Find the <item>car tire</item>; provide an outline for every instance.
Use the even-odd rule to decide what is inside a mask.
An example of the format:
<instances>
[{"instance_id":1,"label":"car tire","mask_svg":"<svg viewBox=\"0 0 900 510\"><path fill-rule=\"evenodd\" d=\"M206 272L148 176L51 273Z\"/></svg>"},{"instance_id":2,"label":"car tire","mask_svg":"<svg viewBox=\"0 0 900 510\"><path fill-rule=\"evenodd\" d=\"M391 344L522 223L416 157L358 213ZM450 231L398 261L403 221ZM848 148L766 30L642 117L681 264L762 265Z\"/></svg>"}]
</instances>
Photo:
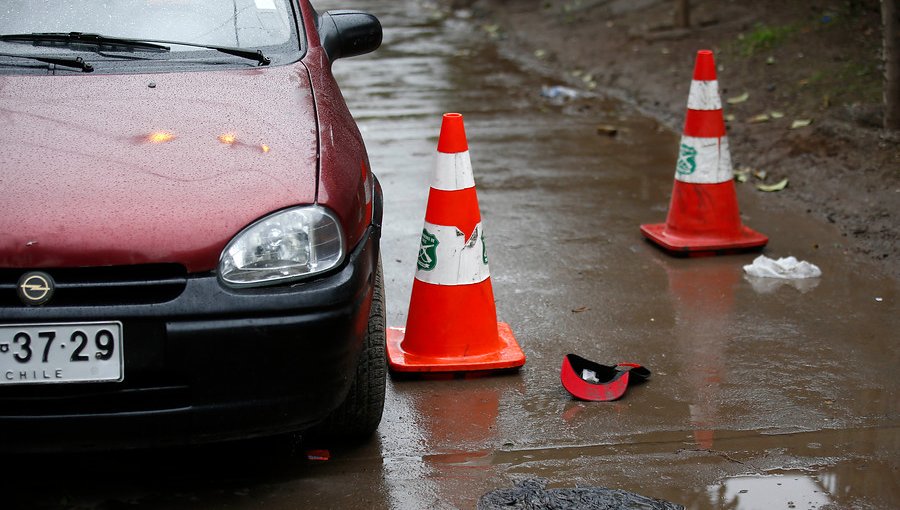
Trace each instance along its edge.
<instances>
[{"instance_id":1,"label":"car tire","mask_svg":"<svg viewBox=\"0 0 900 510\"><path fill-rule=\"evenodd\" d=\"M356 376L344 401L321 423L312 430L310 435L323 439L364 440L373 434L381 421L385 399L387 365L386 352L386 337L384 284L382 263L380 257L376 269L373 296L363 348L356 369Z\"/></svg>"}]
</instances>

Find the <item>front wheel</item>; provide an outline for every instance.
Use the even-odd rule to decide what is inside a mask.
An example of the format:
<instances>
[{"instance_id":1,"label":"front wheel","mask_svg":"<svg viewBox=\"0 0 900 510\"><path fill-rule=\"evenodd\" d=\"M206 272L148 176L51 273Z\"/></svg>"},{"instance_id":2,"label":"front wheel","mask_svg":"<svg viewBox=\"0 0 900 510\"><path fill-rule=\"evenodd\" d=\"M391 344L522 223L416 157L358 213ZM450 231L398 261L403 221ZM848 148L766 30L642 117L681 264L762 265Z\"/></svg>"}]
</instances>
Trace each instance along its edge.
<instances>
[{"instance_id":1,"label":"front wheel","mask_svg":"<svg viewBox=\"0 0 900 510\"><path fill-rule=\"evenodd\" d=\"M358 362L355 379L344 401L320 424L311 432L316 436L349 440L364 440L374 433L381 421L385 399L387 364L385 349L385 305L383 271L380 257L376 269L373 297L363 349Z\"/></svg>"}]
</instances>

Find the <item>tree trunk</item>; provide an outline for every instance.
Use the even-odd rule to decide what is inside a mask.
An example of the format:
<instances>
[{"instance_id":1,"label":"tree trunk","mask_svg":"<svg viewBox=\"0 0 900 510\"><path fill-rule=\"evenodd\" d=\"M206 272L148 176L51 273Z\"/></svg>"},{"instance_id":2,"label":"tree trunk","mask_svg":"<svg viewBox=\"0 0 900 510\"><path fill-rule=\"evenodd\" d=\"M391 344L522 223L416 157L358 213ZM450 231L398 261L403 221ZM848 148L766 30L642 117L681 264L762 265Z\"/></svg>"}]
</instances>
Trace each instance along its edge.
<instances>
[{"instance_id":1,"label":"tree trunk","mask_svg":"<svg viewBox=\"0 0 900 510\"><path fill-rule=\"evenodd\" d=\"M690 9L689 0L675 0L675 18L674 23L676 27L683 28L690 28ZM882 0L885 2L895 1L893 0Z\"/></svg>"},{"instance_id":2,"label":"tree trunk","mask_svg":"<svg viewBox=\"0 0 900 510\"><path fill-rule=\"evenodd\" d=\"M900 0L882 0L882 15L884 27L884 54L885 68L884 101L885 110L884 119L884 129L900 130L900 6Z\"/></svg>"}]
</instances>

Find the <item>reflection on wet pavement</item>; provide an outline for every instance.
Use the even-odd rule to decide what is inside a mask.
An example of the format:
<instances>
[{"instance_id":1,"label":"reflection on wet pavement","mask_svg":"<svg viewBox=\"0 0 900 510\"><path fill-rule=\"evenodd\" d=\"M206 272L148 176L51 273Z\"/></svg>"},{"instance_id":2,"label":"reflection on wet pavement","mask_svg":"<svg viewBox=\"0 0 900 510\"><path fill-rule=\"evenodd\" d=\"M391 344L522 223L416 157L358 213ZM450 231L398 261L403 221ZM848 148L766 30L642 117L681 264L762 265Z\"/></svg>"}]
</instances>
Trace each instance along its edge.
<instances>
[{"instance_id":1,"label":"reflection on wet pavement","mask_svg":"<svg viewBox=\"0 0 900 510\"><path fill-rule=\"evenodd\" d=\"M791 508L813 510L832 502L827 490L816 478L798 473L793 474L758 476L739 476L726 479L722 484L708 487L708 492L711 504L719 508L760 509Z\"/></svg>"}]
</instances>

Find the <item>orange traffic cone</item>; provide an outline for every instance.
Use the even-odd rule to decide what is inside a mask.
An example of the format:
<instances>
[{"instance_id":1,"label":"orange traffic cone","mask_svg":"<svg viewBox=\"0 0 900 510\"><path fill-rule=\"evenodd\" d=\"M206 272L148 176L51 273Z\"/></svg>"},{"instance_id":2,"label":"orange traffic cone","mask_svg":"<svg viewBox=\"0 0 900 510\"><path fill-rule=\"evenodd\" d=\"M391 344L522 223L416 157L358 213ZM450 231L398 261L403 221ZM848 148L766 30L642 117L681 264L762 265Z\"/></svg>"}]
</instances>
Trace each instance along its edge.
<instances>
[{"instance_id":1,"label":"orange traffic cone","mask_svg":"<svg viewBox=\"0 0 900 510\"><path fill-rule=\"evenodd\" d=\"M406 328L389 328L387 338L388 361L392 370L404 372L462 371L513 368L524 364L525 358L508 325L497 321L482 227L462 115L455 113L444 114L437 151L437 157L428 200L415 278L413 284Z\"/></svg>"},{"instance_id":2,"label":"orange traffic cone","mask_svg":"<svg viewBox=\"0 0 900 510\"><path fill-rule=\"evenodd\" d=\"M713 54L710 50L702 50L697 53L693 79L689 94L687 114L683 130L672 195L666 223L641 225L640 229L645 237L671 252L725 252L761 248L768 242L767 237L743 225L740 219L733 179L733 171L719 93Z\"/></svg>"}]
</instances>

